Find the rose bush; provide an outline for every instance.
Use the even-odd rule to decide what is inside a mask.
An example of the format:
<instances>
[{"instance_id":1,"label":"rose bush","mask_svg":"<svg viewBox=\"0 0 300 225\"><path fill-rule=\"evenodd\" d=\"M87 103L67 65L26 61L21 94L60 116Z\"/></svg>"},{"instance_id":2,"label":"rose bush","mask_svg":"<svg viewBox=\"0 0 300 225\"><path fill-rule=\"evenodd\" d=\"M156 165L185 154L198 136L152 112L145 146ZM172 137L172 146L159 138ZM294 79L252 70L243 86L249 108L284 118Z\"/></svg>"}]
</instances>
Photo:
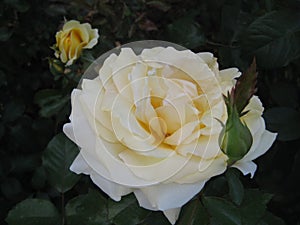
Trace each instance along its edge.
<instances>
[{"instance_id":1,"label":"rose bush","mask_svg":"<svg viewBox=\"0 0 300 225\"><path fill-rule=\"evenodd\" d=\"M90 24L87 23L81 24L77 21L71 20L64 24L62 30L56 33L56 42L55 47L56 49L55 56L68 66L73 64L74 60L76 60L80 55L83 49L90 49L97 44L98 39L99 35L98 33L98 29L92 29Z\"/></svg>"},{"instance_id":2,"label":"rose bush","mask_svg":"<svg viewBox=\"0 0 300 225\"><path fill-rule=\"evenodd\" d=\"M70 116L71 123L65 124L63 132L81 148L80 153L74 161L71 167L72 172L89 174L93 182L112 198L117 201L123 196L133 192L141 206L147 209L163 211L166 216L173 225L176 221L181 207L200 191L208 180L212 177L222 173L226 170L228 157L220 150L218 140L222 127L220 121L225 122L227 117L225 104L222 95L232 88L235 83L235 79L241 75L237 68L219 70L217 61L211 53L200 53L196 54L188 50L179 51L171 47L157 47L144 50L137 56L131 48L122 48L119 55L111 54L104 62L97 77L93 79L84 79L81 84L81 89L75 89L72 93L72 112ZM252 177L257 167L252 161L267 151L275 139L276 135L266 130L264 121L262 117L263 107L258 97L254 95L245 109L250 111L242 117L242 121L247 124L253 137L253 143L250 150L243 158L232 165L242 171L245 175L250 173Z\"/></svg>"}]
</instances>

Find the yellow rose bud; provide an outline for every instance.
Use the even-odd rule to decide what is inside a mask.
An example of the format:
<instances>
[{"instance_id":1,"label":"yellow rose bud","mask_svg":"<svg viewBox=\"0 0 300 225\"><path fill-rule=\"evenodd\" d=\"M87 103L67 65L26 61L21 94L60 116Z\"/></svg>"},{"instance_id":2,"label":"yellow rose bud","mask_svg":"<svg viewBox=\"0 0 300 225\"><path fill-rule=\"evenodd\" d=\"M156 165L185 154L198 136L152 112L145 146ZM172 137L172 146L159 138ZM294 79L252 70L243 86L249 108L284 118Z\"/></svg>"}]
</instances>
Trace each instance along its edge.
<instances>
[{"instance_id":1,"label":"yellow rose bud","mask_svg":"<svg viewBox=\"0 0 300 225\"><path fill-rule=\"evenodd\" d=\"M55 56L68 66L72 65L74 61L79 57L83 49L90 49L97 44L97 41L99 36L98 29L92 29L90 24L87 23L81 24L78 21L72 20L65 23L61 31L56 33L56 48L59 50L55 54Z\"/></svg>"}]
</instances>

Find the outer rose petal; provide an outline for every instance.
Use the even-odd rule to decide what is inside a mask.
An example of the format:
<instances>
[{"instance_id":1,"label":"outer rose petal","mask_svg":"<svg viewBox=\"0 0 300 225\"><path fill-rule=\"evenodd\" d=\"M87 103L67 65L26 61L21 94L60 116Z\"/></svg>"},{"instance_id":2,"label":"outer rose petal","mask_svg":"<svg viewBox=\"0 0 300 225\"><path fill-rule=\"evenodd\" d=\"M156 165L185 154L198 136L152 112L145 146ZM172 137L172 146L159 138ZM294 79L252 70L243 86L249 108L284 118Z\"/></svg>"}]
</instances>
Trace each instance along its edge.
<instances>
[{"instance_id":1,"label":"outer rose petal","mask_svg":"<svg viewBox=\"0 0 300 225\"><path fill-rule=\"evenodd\" d=\"M140 205L141 206L147 209L154 210L159 210L164 211L164 213L169 220L171 224L175 223L178 217L181 207L185 204L199 192L203 187L206 181L190 184L178 184L174 183L166 184L160 184L135 190L134 189L134 193Z\"/></svg>"},{"instance_id":2,"label":"outer rose petal","mask_svg":"<svg viewBox=\"0 0 300 225\"><path fill-rule=\"evenodd\" d=\"M240 160L236 162L233 166L239 169L245 175L250 173L252 178L257 168L256 164L252 161L265 153L272 145L276 138L277 134L269 132L270 131L265 130L265 123L261 115L263 111L263 107L261 102L257 96L253 96L250 100L249 104L246 106L245 111L251 110L242 118L246 123L251 131L253 138L253 142L251 147L248 153Z\"/></svg>"},{"instance_id":3,"label":"outer rose petal","mask_svg":"<svg viewBox=\"0 0 300 225\"><path fill-rule=\"evenodd\" d=\"M252 179L257 168L257 166L254 162L250 161L239 161L235 163L232 167L234 167L240 170L243 174L244 175L250 174Z\"/></svg>"},{"instance_id":4,"label":"outer rose petal","mask_svg":"<svg viewBox=\"0 0 300 225\"><path fill-rule=\"evenodd\" d=\"M97 44L97 41L99 37L98 29L92 29L90 24L86 23L82 24L82 25L85 29L89 36L88 44L82 48L88 49L91 49L93 47Z\"/></svg>"},{"instance_id":5,"label":"outer rose petal","mask_svg":"<svg viewBox=\"0 0 300 225\"><path fill-rule=\"evenodd\" d=\"M249 150L248 154L241 160L253 160L266 153L266 152L272 145L276 138L277 134L278 133L272 133L266 130L265 130L263 134L262 135L261 140L259 144L255 150L250 152Z\"/></svg>"},{"instance_id":6,"label":"outer rose petal","mask_svg":"<svg viewBox=\"0 0 300 225\"><path fill-rule=\"evenodd\" d=\"M72 123L68 123L63 126L63 131L69 139L71 139L75 144L76 142L76 141L73 128Z\"/></svg>"},{"instance_id":7,"label":"outer rose petal","mask_svg":"<svg viewBox=\"0 0 300 225\"><path fill-rule=\"evenodd\" d=\"M126 195L132 192L132 189L115 183L108 180L104 178L98 174L88 165L80 153L78 155L72 164L70 168L70 170L78 174L83 173L90 176L93 182L99 187L108 195L114 200L116 201L120 201L122 196Z\"/></svg>"},{"instance_id":8,"label":"outer rose petal","mask_svg":"<svg viewBox=\"0 0 300 225\"><path fill-rule=\"evenodd\" d=\"M164 214L172 225L174 225L176 222L179 216L181 209L182 208L172 208L174 209L170 209L163 211Z\"/></svg>"},{"instance_id":9,"label":"outer rose petal","mask_svg":"<svg viewBox=\"0 0 300 225\"><path fill-rule=\"evenodd\" d=\"M81 154L90 166L94 171L108 179L110 179L114 182L122 184L127 184L129 183L133 186L142 186L151 184L156 183L153 181L146 181L135 176L124 163L116 159L112 151L116 149L111 147L111 153L107 150L109 142L108 144L103 140L97 137L96 136L92 126L96 126L93 124L89 124L84 108L80 102L80 98L81 90L75 89L72 93L72 113L70 117L72 122L73 128L76 132L74 136L75 140L74 141L81 149ZM70 127L67 126L66 130L68 136L72 137L72 133L70 131ZM103 168L105 168L109 173L104 172ZM118 173L114 172L118 170Z\"/></svg>"},{"instance_id":10,"label":"outer rose petal","mask_svg":"<svg viewBox=\"0 0 300 225\"><path fill-rule=\"evenodd\" d=\"M245 175L250 173L252 178L257 168L256 164L251 161L262 155L269 149L275 140L277 135L276 133L272 133L266 130L262 133L259 143L255 149L251 148L249 152L240 160L236 162L233 166L239 169Z\"/></svg>"}]
</instances>

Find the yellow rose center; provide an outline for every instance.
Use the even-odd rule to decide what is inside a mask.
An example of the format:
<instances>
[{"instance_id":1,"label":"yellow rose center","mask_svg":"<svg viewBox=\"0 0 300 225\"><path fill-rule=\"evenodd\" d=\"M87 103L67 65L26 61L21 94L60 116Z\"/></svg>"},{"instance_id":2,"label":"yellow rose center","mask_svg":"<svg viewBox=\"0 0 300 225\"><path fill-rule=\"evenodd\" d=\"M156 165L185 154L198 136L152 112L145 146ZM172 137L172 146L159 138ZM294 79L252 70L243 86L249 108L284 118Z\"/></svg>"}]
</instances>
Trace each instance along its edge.
<instances>
[{"instance_id":1,"label":"yellow rose center","mask_svg":"<svg viewBox=\"0 0 300 225\"><path fill-rule=\"evenodd\" d=\"M154 69L148 65L146 74L148 75L137 81L133 81L132 87L148 85L139 91L148 90L149 92L146 96L141 98L132 105L131 112L135 115L142 128L156 139L155 144L157 146L161 144L169 146L169 148L173 149L188 137L185 137L185 130L189 129L195 132L206 126L200 122L201 116L209 109L206 98L203 94L201 89L197 83L190 78L186 73L172 66L163 67Z\"/></svg>"},{"instance_id":2,"label":"yellow rose center","mask_svg":"<svg viewBox=\"0 0 300 225\"><path fill-rule=\"evenodd\" d=\"M80 51L81 49L80 45L83 41L81 37L80 30L76 29L74 29L70 31L66 37L63 42L63 47L66 53L68 53L70 57L74 57L76 53L76 51Z\"/></svg>"}]
</instances>

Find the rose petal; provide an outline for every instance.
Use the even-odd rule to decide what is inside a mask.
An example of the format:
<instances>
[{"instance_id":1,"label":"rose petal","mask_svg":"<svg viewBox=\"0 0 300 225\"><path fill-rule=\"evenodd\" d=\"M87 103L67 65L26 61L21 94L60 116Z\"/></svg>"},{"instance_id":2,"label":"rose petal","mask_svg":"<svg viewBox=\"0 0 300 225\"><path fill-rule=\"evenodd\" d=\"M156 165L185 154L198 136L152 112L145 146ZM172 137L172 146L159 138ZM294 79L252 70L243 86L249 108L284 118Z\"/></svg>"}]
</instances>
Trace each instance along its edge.
<instances>
[{"instance_id":1,"label":"rose petal","mask_svg":"<svg viewBox=\"0 0 300 225\"><path fill-rule=\"evenodd\" d=\"M122 196L128 195L128 194L132 192L132 189L128 187L112 182L106 179L94 172L91 172L90 176L93 182L103 191L111 198L116 201L120 201Z\"/></svg>"},{"instance_id":2,"label":"rose petal","mask_svg":"<svg viewBox=\"0 0 300 225\"><path fill-rule=\"evenodd\" d=\"M242 160L243 161L239 161L235 163L235 164L231 166L234 167L240 170L243 174L244 175L246 175L250 173L251 175L251 177L252 179L257 168L257 166L254 162L250 161L246 161Z\"/></svg>"},{"instance_id":3,"label":"rose petal","mask_svg":"<svg viewBox=\"0 0 300 225\"><path fill-rule=\"evenodd\" d=\"M77 89L74 89L71 95L72 103L72 112L70 116L70 119L72 123L74 131L75 141L75 142L78 146L82 148L91 149L91 150L95 148L95 140L96 138L92 128L91 127L85 115L85 113L82 109L82 106L80 102L80 97L81 91Z\"/></svg>"},{"instance_id":4,"label":"rose petal","mask_svg":"<svg viewBox=\"0 0 300 225\"><path fill-rule=\"evenodd\" d=\"M164 105L157 108L156 107L156 112L159 117L164 121L167 126L167 133L169 133L169 134L174 132L180 128L182 123L182 120L178 114L178 113L175 107L171 105Z\"/></svg>"},{"instance_id":5,"label":"rose petal","mask_svg":"<svg viewBox=\"0 0 300 225\"><path fill-rule=\"evenodd\" d=\"M83 174L90 175L90 176L92 180L97 186L114 200L116 201L120 201L122 196L129 194L132 190L132 189L125 186L120 185L110 181L104 178L98 174L87 164L85 160L80 153L79 153L76 158L72 164L70 168L70 170L78 174L85 173Z\"/></svg>"},{"instance_id":6,"label":"rose petal","mask_svg":"<svg viewBox=\"0 0 300 225\"><path fill-rule=\"evenodd\" d=\"M121 152L126 151L126 147L119 145L112 146L110 143L102 141L98 139L96 145L96 154L94 153L92 159L85 157L86 150L82 152L82 154L88 163L96 172L105 178L113 182L118 184L127 186L136 187L136 188L154 184L157 183L155 180L148 181L142 178L135 176L125 163L119 159L118 155ZM101 169L101 166L106 168L110 175L106 176Z\"/></svg>"},{"instance_id":7,"label":"rose petal","mask_svg":"<svg viewBox=\"0 0 300 225\"><path fill-rule=\"evenodd\" d=\"M259 96L253 96L250 100L248 105L245 107L244 111L250 111L243 117L246 117L250 115L257 115L261 116L264 109L261 102L258 97Z\"/></svg>"},{"instance_id":8,"label":"rose petal","mask_svg":"<svg viewBox=\"0 0 300 225\"><path fill-rule=\"evenodd\" d=\"M133 98L134 102L135 103L145 98L149 98L150 97L150 93L148 89L148 80L146 76L145 78L147 71L147 65L143 63L137 63L133 68L130 74L130 78L129 76L130 82L130 86L132 90L133 94Z\"/></svg>"},{"instance_id":9,"label":"rose petal","mask_svg":"<svg viewBox=\"0 0 300 225\"><path fill-rule=\"evenodd\" d=\"M176 222L179 216L181 209L182 208L172 208L174 209L170 209L163 211L164 214L172 225L174 225Z\"/></svg>"},{"instance_id":10,"label":"rose petal","mask_svg":"<svg viewBox=\"0 0 300 225\"><path fill-rule=\"evenodd\" d=\"M104 60L103 64L99 71L99 79L101 80L102 84L102 85L106 90L109 86L111 89L111 85L108 85L108 82L111 81L112 81L112 69L111 65L116 61L117 57L117 55L113 53L114 54L112 54Z\"/></svg>"},{"instance_id":11,"label":"rose petal","mask_svg":"<svg viewBox=\"0 0 300 225\"><path fill-rule=\"evenodd\" d=\"M230 91L233 86L234 86L236 82L235 78L238 78L241 74L237 68L228 68L230 69L226 69L219 71L220 84L222 87L222 93L226 95L227 95L228 91Z\"/></svg>"},{"instance_id":12,"label":"rose petal","mask_svg":"<svg viewBox=\"0 0 300 225\"><path fill-rule=\"evenodd\" d=\"M96 45L98 41L99 36L98 29L92 29L90 24L86 23L85 23L81 25L83 29L81 30L85 30L88 34L89 39L88 39L87 43L89 43L85 46L83 47L86 49L90 49ZM84 40L86 40L85 38Z\"/></svg>"},{"instance_id":13,"label":"rose petal","mask_svg":"<svg viewBox=\"0 0 300 225\"><path fill-rule=\"evenodd\" d=\"M214 158L218 155L219 155L221 150L220 149L218 141L219 137L219 135L213 135L209 136L201 135L200 138L188 144L182 144L177 146L176 151L183 155L192 154L196 156L198 156L204 159L209 159Z\"/></svg>"},{"instance_id":14,"label":"rose petal","mask_svg":"<svg viewBox=\"0 0 300 225\"><path fill-rule=\"evenodd\" d=\"M190 183L194 183L200 181L207 180L213 177L223 173L226 169L227 168L227 164L226 162L228 158L223 154L220 154L215 158L208 160L200 159L196 157L192 157L190 161L187 163L185 165L182 169L178 171L179 172L172 177L167 181L173 181L181 184Z\"/></svg>"},{"instance_id":15,"label":"rose petal","mask_svg":"<svg viewBox=\"0 0 300 225\"><path fill-rule=\"evenodd\" d=\"M177 154L170 154L167 158L163 159L158 158L154 157L144 157L131 151L124 151L119 154L121 159L125 162L127 166L136 176L144 179L144 180L160 182L165 181L171 182L186 183L192 183L205 180L224 172L226 168L226 162L227 158L223 154L209 160L205 160L197 157L190 156L184 157Z\"/></svg>"},{"instance_id":16,"label":"rose petal","mask_svg":"<svg viewBox=\"0 0 300 225\"><path fill-rule=\"evenodd\" d=\"M68 21L68 22L64 24L63 29L64 30L70 30L74 28L75 26L75 28L78 27L76 28L80 27L80 23L78 21L74 20L72 20Z\"/></svg>"},{"instance_id":17,"label":"rose petal","mask_svg":"<svg viewBox=\"0 0 300 225\"><path fill-rule=\"evenodd\" d=\"M116 155L121 151L118 146L122 145L116 145L113 147L109 147L110 143L106 143L105 146L105 141L100 139L96 137L85 115L79 100L78 101L81 91L76 89L72 93L72 113L70 117L73 125L74 130L76 131L75 136L76 143L81 149L81 154L84 158L90 167L97 173L107 179L113 182L121 184L136 186L142 186L152 184L156 181L146 181L135 176L133 174L123 163L116 158ZM103 168L110 172L106 175ZM120 171L117 173L113 172L115 171ZM123 145L123 150L126 149Z\"/></svg>"},{"instance_id":18,"label":"rose petal","mask_svg":"<svg viewBox=\"0 0 300 225\"><path fill-rule=\"evenodd\" d=\"M64 123L63 130L63 131L69 139L71 139L75 144L76 142L76 140L73 127L72 123L66 123L65 125Z\"/></svg>"},{"instance_id":19,"label":"rose petal","mask_svg":"<svg viewBox=\"0 0 300 225\"><path fill-rule=\"evenodd\" d=\"M231 83L232 84L236 82L234 82L235 78L238 78L241 74L237 68L229 68L227 69L222 70L219 72L220 76L221 82L225 82L227 81Z\"/></svg>"},{"instance_id":20,"label":"rose petal","mask_svg":"<svg viewBox=\"0 0 300 225\"><path fill-rule=\"evenodd\" d=\"M70 167L70 170L77 174L81 174L82 173L88 175L90 174L91 170L90 166L88 165L80 153L79 153L75 159L74 160Z\"/></svg>"},{"instance_id":21,"label":"rose petal","mask_svg":"<svg viewBox=\"0 0 300 225\"><path fill-rule=\"evenodd\" d=\"M243 159L240 160L244 161L248 161L253 160L266 153L266 152L272 145L275 140L277 135L276 133L272 133L266 130L264 130L262 134L259 142L256 148L250 149L248 153L245 155Z\"/></svg>"},{"instance_id":22,"label":"rose petal","mask_svg":"<svg viewBox=\"0 0 300 225\"><path fill-rule=\"evenodd\" d=\"M140 205L145 208L150 209L161 210L163 211L175 208L179 208L189 201L192 198L202 189L206 181L202 181L204 182L199 182L191 184L178 184L174 183L164 184L158 184L154 186L145 187L138 190L134 190L134 193L136 196Z\"/></svg>"},{"instance_id":23,"label":"rose petal","mask_svg":"<svg viewBox=\"0 0 300 225\"><path fill-rule=\"evenodd\" d=\"M175 175L188 161L188 158L186 158L174 153L169 155L170 156L164 159L153 157L146 157L136 153L133 151L124 151L119 154L119 156L124 162L129 169L138 177L147 181L158 182L164 181Z\"/></svg>"},{"instance_id":24,"label":"rose petal","mask_svg":"<svg viewBox=\"0 0 300 225\"><path fill-rule=\"evenodd\" d=\"M214 57L212 53L206 52L200 52L202 53L197 53L197 54L208 66L214 73L217 76L219 76L219 70L217 60L218 59Z\"/></svg>"},{"instance_id":25,"label":"rose petal","mask_svg":"<svg viewBox=\"0 0 300 225\"><path fill-rule=\"evenodd\" d=\"M191 122L184 125L179 129L173 133L173 134L166 138L165 137L164 143L171 145L175 145L175 146L179 145L187 138L191 135L195 128L199 125L199 121L193 121L195 122Z\"/></svg>"}]
</instances>

